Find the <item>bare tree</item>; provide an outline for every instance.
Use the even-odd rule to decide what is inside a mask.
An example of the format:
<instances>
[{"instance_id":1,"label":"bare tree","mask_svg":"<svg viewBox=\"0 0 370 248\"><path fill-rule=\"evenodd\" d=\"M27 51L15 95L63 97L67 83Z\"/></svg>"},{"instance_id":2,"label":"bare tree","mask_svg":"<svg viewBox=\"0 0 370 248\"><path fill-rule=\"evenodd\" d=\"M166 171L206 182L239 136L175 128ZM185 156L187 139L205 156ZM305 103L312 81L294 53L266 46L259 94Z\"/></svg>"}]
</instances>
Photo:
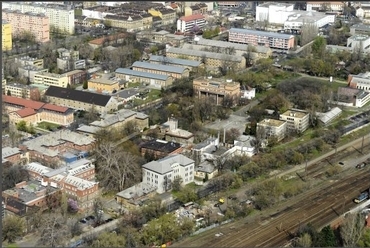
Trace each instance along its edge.
<instances>
[{"instance_id":1,"label":"bare tree","mask_svg":"<svg viewBox=\"0 0 370 248\"><path fill-rule=\"evenodd\" d=\"M310 234L308 233L304 233L302 236L297 239L294 245L296 247L311 247L312 243L312 239Z\"/></svg>"},{"instance_id":2,"label":"bare tree","mask_svg":"<svg viewBox=\"0 0 370 248\"><path fill-rule=\"evenodd\" d=\"M356 245L360 239L365 228L365 222L363 216L359 213L357 214L348 214L342 224L340 228L340 232L344 247L356 247Z\"/></svg>"},{"instance_id":3,"label":"bare tree","mask_svg":"<svg viewBox=\"0 0 370 248\"><path fill-rule=\"evenodd\" d=\"M41 236L40 240L39 240L41 244L50 247L58 247L66 245L66 243L70 238L70 237L67 224L67 219L63 217L58 213L50 213L46 215L43 215L44 217L42 221L43 223L41 226L41 231L40 229Z\"/></svg>"},{"instance_id":4,"label":"bare tree","mask_svg":"<svg viewBox=\"0 0 370 248\"><path fill-rule=\"evenodd\" d=\"M121 147L115 145L115 140L113 139L109 140L109 139L100 139L97 143L97 145L94 152L97 163L97 169L99 172L99 178L100 184L108 189L113 189L121 191L130 184L138 181L141 177L140 173L141 171L138 160L138 157L132 154ZM109 130L107 134L109 138Z\"/></svg>"},{"instance_id":5,"label":"bare tree","mask_svg":"<svg viewBox=\"0 0 370 248\"><path fill-rule=\"evenodd\" d=\"M93 203L93 211L96 218L95 219L95 224L98 225L102 223L103 219L103 202L101 198L96 198Z\"/></svg>"},{"instance_id":6,"label":"bare tree","mask_svg":"<svg viewBox=\"0 0 370 248\"><path fill-rule=\"evenodd\" d=\"M257 126L256 129L256 138L254 142L254 145L256 153L258 153L260 148L261 148L262 144L266 138L266 135L267 133L265 128L261 126Z\"/></svg>"},{"instance_id":7,"label":"bare tree","mask_svg":"<svg viewBox=\"0 0 370 248\"><path fill-rule=\"evenodd\" d=\"M308 23L304 22L301 29L301 44L299 45L303 46L312 41L317 37L318 31L318 27L313 23Z\"/></svg>"}]
</instances>

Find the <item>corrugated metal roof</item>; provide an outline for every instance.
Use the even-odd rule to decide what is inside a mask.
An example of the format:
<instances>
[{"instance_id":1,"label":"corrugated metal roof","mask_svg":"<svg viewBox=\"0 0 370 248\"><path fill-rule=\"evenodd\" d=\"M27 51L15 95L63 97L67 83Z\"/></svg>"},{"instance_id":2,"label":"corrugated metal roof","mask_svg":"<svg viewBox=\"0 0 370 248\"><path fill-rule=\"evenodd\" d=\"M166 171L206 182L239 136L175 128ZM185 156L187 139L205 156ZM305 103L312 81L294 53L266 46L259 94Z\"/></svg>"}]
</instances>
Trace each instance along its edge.
<instances>
[{"instance_id":1,"label":"corrugated metal roof","mask_svg":"<svg viewBox=\"0 0 370 248\"><path fill-rule=\"evenodd\" d=\"M232 28L228 31L231 32L233 32L240 33L256 35L261 36L265 36L282 39L289 39L295 36L293 36L293 35L277 33L261 31L257 30L244 29L236 28Z\"/></svg>"},{"instance_id":2,"label":"corrugated metal roof","mask_svg":"<svg viewBox=\"0 0 370 248\"><path fill-rule=\"evenodd\" d=\"M133 76L148 78L152 79L163 80L167 80L170 76L158 74L145 72L132 70L127 68L120 68L116 69L115 73L123 74Z\"/></svg>"},{"instance_id":3,"label":"corrugated metal roof","mask_svg":"<svg viewBox=\"0 0 370 248\"><path fill-rule=\"evenodd\" d=\"M136 67L148 69L153 70L163 71L173 73L178 73L182 74L186 69L185 67L174 66L158 64L154 64L146 62L137 61L132 64L133 69L135 67Z\"/></svg>"},{"instance_id":4,"label":"corrugated metal roof","mask_svg":"<svg viewBox=\"0 0 370 248\"><path fill-rule=\"evenodd\" d=\"M170 64L175 64L179 65L196 67L200 66L201 62L199 61L190 60L184 59L172 58L161 56L155 55L151 55L149 59L149 61L164 62L166 62Z\"/></svg>"}]
</instances>

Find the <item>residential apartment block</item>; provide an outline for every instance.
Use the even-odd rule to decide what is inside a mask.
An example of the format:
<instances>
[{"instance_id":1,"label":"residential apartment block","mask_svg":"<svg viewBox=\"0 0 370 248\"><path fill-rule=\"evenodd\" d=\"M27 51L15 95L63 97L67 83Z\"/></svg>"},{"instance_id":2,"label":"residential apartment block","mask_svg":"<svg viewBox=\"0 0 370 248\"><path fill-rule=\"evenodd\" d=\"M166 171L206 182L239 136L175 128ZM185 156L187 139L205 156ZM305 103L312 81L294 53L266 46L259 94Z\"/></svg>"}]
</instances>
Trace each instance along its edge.
<instances>
[{"instance_id":1,"label":"residential apartment block","mask_svg":"<svg viewBox=\"0 0 370 248\"><path fill-rule=\"evenodd\" d=\"M5 51L12 50L12 27L10 23L6 20L2 19L2 51Z\"/></svg>"},{"instance_id":2,"label":"residential apartment block","mask_svg":"<svg viewBox=\"0 0 370 248\"><path fill-rule=\"evenodd\" d=\"M20 37L24 34L29 33L34 37L35 41L41 43L48 42L50 39L50 27L49 18L45 14L39 13L34 13L30 12L22 13L21 11L17 10L2 9L2 17L9 22L12 26L12 33L13 37Z\"/></svg>"},{"instance_id":3,"label":"residential apartment block","mask_svg":"<svg viewBox=\"0 0 370 248\"><path fill-rule=\"evenodd\" d=\"M180 32L186 33L194 31L198 31L202 29L206 24L207 23L205 18L203 15L197 14L196 15L184 16L178 19L177 22L177 30Z\"/></svg>"},{"instance_id":4,"label":"residential apartment block","mask_svg":"<svg viewBox=\"0 0 370 248\"><path fill-rule=\"evenodd\" d=\"M63 88L55 86L49 86L45 93L46 97L49 102L60 106L64 106L70 108L78 110L90 111L94 109L101 114L105 114L117 110L118 103L116 99L111 96L105 95L89 92L76 90L67 88Z\"/></svg>"},{"instance_id":5,"label":"residential apartment block","mask_svg":"<svg viewBox=\"0 0 370 248\"><path fill-rule=\"evenodd\" d=\"M142 171L143 178L142 182L157 188L156 191L160 194L171 190L171 183L177 178L182 178L182 184L185 185L190 183L194 181L194 167L195 169L194 161L188 158L181 154L177 154L175 155L171 155L156 161L152 161L142 166Z\"/></svg>"},{"instance_id":6,"label":"residential apartment block","mask_svg":"<svg viewBox=\"0 0 370 248\"><path fill-rule=\"evenodd\" d=\"M69 5L48 4L38 3L11 2L5 2L1 5L3 9L18 10L23 13L30 12L37 14L45 14L49 19L50 26L52 27L51 33L56 32L60 32L70 34L74 34L75 30L75 22L74 24L75 18L74 9Z\"/></svg>"},{"instance_id":7,"label":"residential apartment block","mask_svg":"<svg viewBox=\"0 0 370 248\"><path fill-rule=\"evenodd\" d=\"M88 81L88 89L91 90L95 91L99 93L108 93L110 94L115 92L119 90L120 88L120 83L118 78L110 77L110 74L104 74L100 75L94 74Z\"/></svg>"},{"instance_id":8,"label":"residential apartment block","mask_svg":"<svg viewBox=\"0 0 370 248\"><path fill-rule=\"evenodd\" d=\"M53 164L57 165L64 164L67 162L71 162L78 160L78 158L85 157L90 150L94 148L95 144L95 140L93 137L82 134L65 129L45 134L28 141L23 142L20 148L23 151L28 154L29 159L32 161L42 161L48 164Z\"/></svg>"},{"instance_id":9,"label":"residential apartment block","mask_svg":"<svg viewBox=\"0 0 370 248\"><path fill-rule=\"evenodd\" d=\"M7 83L5 86L4 94L20 98L31 99L29 100L39 101L41 97L41 95L39 89L36 87L31 85L27 85L18 83Z\"/></svg>"},{"instance_id":10,"label":"residential apartment block","mask_svg":"<svg viewBox=\"0 0 370 248\"><path fill-rule=\"evenodd\" d=\"M28 66L26 65L33 66L43 68L44 68L44 60L42 59L35 58L28 56L23 56L21 57L15 58L15 62L21 66Z\"/></svg>"},{"instance_id":11,"label":"residential apartment block","mask_svg":"<svg viewBox=\"0 0 370 248\"><path fill-rule=\"evenodd\" d=\"M35 76L40 73L47 73L49 69L45 69L41 67L29 65L25 65L23 66L19 66L18 69L18 74L20 78L22 78L26 79L30 82L33 83L35 83Z\"/></svg>"},{"instance_id":12,"label":"residential apartment block","mask_svg":"<svg viewBox=\"0 0 370 248\"><path fill-rule=\"evenodd\" d=\"M11 164L17 164L21 162L22 157L22 153L19 148L13 147L2 147L2 163L4 166L4 163L8 162Z\"/></svg>"},{"instance_id":13,"label":"residential apartment block","mask_svg":"<svg viewBox=\"0 0 370 248\"><path fill-rule=\"evenodd\" d=\"M160 8L152 8L148 10L148 13L152 15L154 17L159 17L161 20L161 25L170 25L175 23L176 21L177 16L176 11L162 7Z\"/></svg>"},{"instance_id":14,"label":"residential apartment block","mask_svg":"<svg viewBox=\"0 0 370 248\"><path fill-rule=\"evenodd\" d=\"M136 33L136 39L139 41L145 41L145 40L156 43L167 43L175 47L180 47L186 42L189 40L189 37L182 35L173 34L167 31L163 30L155 32L150 30L145 30L147 31L143 31Z\"/></svg>"},{"instance_id":15,"label":"residential apartment block","mask_svg":"<svg viewBox=\"0 0 370 248\"><path fill-rule=\"evenodd\" d=\"M218 53L214 52L197 51L197 50L181 48L169 47L166 52L166 56L170 58L178 58L190 60L200 61L204 62L205 66L210 69L218 70L222 66L228 65L229 68L241 69L246 68L246 61L245 57Z\"/></svg>"},{"instance_id":16,"label":"residential apartment block","mask_svg":"<svg viewBox=\"0 0 370 248\"><path fill-rule=\"evenodd\" d=\"M29 173L32 179L40 181L42 186L50 186L53 188L59 189L63 192L70 198L76 200L78 204L79 210L85 210L91 208L94 200L99 194L98 182L95 182L95 165L89 160L85 159L81 159L56 169L49 168L39 163L33 162L27 165L26 164L26 169Z\"/></svg>"},{"instance_id":17,"label":"residential apartment block","mask_svg":"<svg viewBox=\"0 0 370 248\"><path fill-rule=\"evenodd\" d=\"M208 11L208 6L204 3L199 3L197 4L185 7L184 9L185 13L185 18L186 16L197 15L205 15Z\"/></svg>"},{"instance_id":18,"label":"residential apartment block","mask_svg":"<svg viewBox=\"0 0 370 248\"><path fill-rule=\"evenodd\" d=\"M112 27L125 29L129 32L133 32L152 28L153 23L153 19L152 15L148 14L134 15L129 15L125 14L127 15L106 15L104 19L109 22Z\"/></svg>"},{"instance_id":19,"label":"residential apartment block","mask_svg":"<svg viewBox=\"0 0 370 248\"><path fill-rule=\"evenodd\" d=\"M343 10L345 6L345 2L341 1L331 1L323 2L317 1L313 1L311 2L307 2L306 6L306 10L309 11L314 10L318 11L319 10L323 11L326 10L327 12L334 11L338 12L339 11L343 11Z\"/></svg>"},{"instance_id":20,"label":"residential apartment block","mask_svg":"<svg viewBox=\"0 0 370 248\"><path fill-rule=\"evenodd\" d=\"M261 132L263 135L265 139L267 139L271 137L276 137L278 141L280 141L285 138L287 127L287 123L286 121L271 119L265 119L257 123L257 132Z\"/></svg>"},{"instance_id":21,"label":"residential apartment block","mask_svg":"<svg viewBox=\"0 0 370 248\"><path fill-rule=\"evenodd\" d=\"M69 81L67 76L63 74L59 74L46 72L40 72L36 74L35 74L33 83L38 84L49 86L56 86L64 88L68 87Z\"/></svg>"},{"instance_id":22,"label":"residential apartment block","mask_svg":"<svg viewBox=\"0 0 370 248\"><path fill-rule=\"evenodd\" d=\"M250 44L256 46L264 46L277 49L288 50L294 48L294 37L293 35L277 33L268 32L255 30L244 29L234 28L229 29L229 41L232 42L246 44Z\"/></svg>"},{"instance_id":23,"label":"residential apartment block","mask_svg":"<svg viewBox=\"0 0 370 248\"><path fill-rule=\"evenodd\" d=\"M193 80L193 85L194 95L198 96L198 98L206 98L211 100L214 104L218 105L222 105L223 101L228 96L232 102L234 106L237 105L240 98L240 83L233 82L232 80L226 80L226 81L219 79L214 79L211 77L206 78L202 77Z\"/></svg>"},{"instance_id":24,"label":"residential apartment block","mask_svg":"<svg viewBox=\"0 0 370 248\"><path fill-rule=\"evenodd\" d=\"M73 85L83 84L87 79L87 72L83 70L72 70L74 71L70 71L63 74L65 76L68 78L68 84Z\"/></svg>"},{"instance_id":25,"label":"residential apartment block","mask_svg":"<svg viewBox=\"0 0 370 248\"><path fill-rule=\"evenodd\" d=\"M347 47L351 47L354 50L358 50L363 51L369 48L370 46L370 36L368 35L361 35L357 34L347 38Z\"/></svg>"},{"instance_id":26,"label":"residential apartment block","mask_svg":"<svg viewBox=\"0 0 370 248\"><path fill-rule=\"evenodd\" d=\"M21 120L25 121L27 125L31 124L34 125L40 122L44 121L66 126L70 125L74 120L73 112L70 108L62 107L51 104L35 101L16 97L4 95L2 100L5 109L9 116L9 123L12 125L17 125Z\"/></svg>"},{"instance_id":27,"label":"residential apartment block","mask_svg":"<svg viewBox=\"0 0 370 248\"><path fill-rule=\"evenodd\" d=\"M170 76L174 78L174 79L178 79L182 78L189 77L189 69L182 67L178 66L162 65L145 62L137 61L132 64L132 70L145 72L158 74Z\"/></svg>"},{"instance_id":28,"label":"residential apartment block","mask_svg":"<svg viewBox=\"0 0 370 248\"><path fill-rule=\"evenodd\" d=\"M367 92L370 92L370 72L366 72L364 73L359 73L358 75L354 75L352 74L348 75L348 85L350 88L354 88L363 90Z\"/></svg>"},{"instance_id":29,"label":"residential apartment block","mask_svg":"<svg viewBox=\"0 0 370 248\"><path fill-rule=\"evenodd\" d=\"M128 82L137 82L146 84L158 89L165 88L173 84L173 78L172 76L159 74L140 71L138 71L126 68L118 68L115 72L115 76Z\"/></svg>"},{"instance_id":30,"label":"residential apartment block","mask_svg":"<svg viewBox=\"0 0 370 248\"><path fill-rule=\"evenodd\" d=\"M309 113L306 111L301 110L297 109L291 109L280 115L280 120L286 121L287 123L287 129L289 130L293 130L299 133L303 133L305 131L309 128Z\"/></svg>"}]
</instances>

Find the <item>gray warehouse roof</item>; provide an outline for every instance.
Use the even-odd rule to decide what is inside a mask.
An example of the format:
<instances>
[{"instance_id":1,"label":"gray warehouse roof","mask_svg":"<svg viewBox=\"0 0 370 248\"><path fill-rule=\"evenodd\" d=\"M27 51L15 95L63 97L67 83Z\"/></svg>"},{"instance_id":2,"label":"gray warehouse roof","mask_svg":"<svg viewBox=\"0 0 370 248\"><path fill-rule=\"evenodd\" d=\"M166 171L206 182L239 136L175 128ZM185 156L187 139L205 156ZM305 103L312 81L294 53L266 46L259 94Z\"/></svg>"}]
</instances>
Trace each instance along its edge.
<instances>
[{"instance_id":1,"label":"gray warehouse roof","mask_svg":"<svg viewBox=\"0 0 370 248\"><path fill-rule=\"evenodd\" d=\"M195 162L192 160L181 154L177 154L175 155L171 155L164 158L156 161L152 161L148 163L143 165L143 168L147 169L162 175L167 173L173 170L171 165L174 163L178 163L182 166L185 166Z\"/></svg>"},{"instance_id":2,"label":"gray warehouse roof","mask_svg":"<svg viewBox=\"0 0 370 248\"><path fill-rule=\"evenodd\" d=\"M155 55L151 55L149 61L163 62L167 62L171 64L176 64L186 66L196 67L200 66L201 62L199 61L190 60L184 59L172 58L161 56Z\"/></svg>"},{"instance_id":3,"label":"gray warehouse roof","mask_svg":"<svg viewBox=\"0 0 370 248\"><path fill-rule=\"evenodd\" d=\"M261 31L257 30L245 29L236 28L232 28L228 31L231 32L233 32L240 33L256 35L261 36L267 36L275 38L284 39L291 39L289 38L294 37L293 35L277 33Z\"/></svg>"},{"instance_id":4,"label":"gray warehouse roof","mask_svg":"<svg viewBox=\"0 0 370 248\"><path fill-rule=\"evenodd\" d=\"M132 64L132 67L137 67L154 70L164 71L174 73L182 73L188 68L182 67L174 66L158 64L154 64L146 62L137 61Z\"/></svg>"},{"instance_id":5,"label":"gray warehouse roof","mask_svg":"<svg viewBox=\"0 0 370 248\"><path fill-rule=\"evenodd\" d=\"M167 50L168 53L172 53L181 55L190 56L195 56L200 58L200 57L204 56L207 58L215 59L219 60L223 60L239 62L243 59L240 57L235 56L226 54L222 54L218 53L201 51L188 49L180 48L176 48L172 47Z\"/></svg>"},{"instance_id":6,"label":"gray warehouse roof","mask_svg":"<svg viewBox=\"0 0 370 248\"><path fill-rule=\"evenodd\" d=\"M167 80L170 76L158 74L145 72L132 70L127 68L120 68L116 69L115 73L123 74L133 76L147 78L152 79L163 80Z\"/></svg>"}]
</instances>

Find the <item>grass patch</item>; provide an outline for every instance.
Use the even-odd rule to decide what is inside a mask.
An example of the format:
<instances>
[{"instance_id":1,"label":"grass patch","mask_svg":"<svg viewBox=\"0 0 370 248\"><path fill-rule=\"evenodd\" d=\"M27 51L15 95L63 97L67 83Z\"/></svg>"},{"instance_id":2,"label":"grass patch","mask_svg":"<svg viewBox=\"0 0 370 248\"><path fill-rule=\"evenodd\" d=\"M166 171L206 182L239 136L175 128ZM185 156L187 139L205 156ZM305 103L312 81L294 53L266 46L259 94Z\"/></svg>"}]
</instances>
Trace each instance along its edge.
<instances>
[{"instance_id":1,"label":"grass patch","mask_svg":"<svg viewBox=\"0 0 370 248\"><path fill-rule=\"evenodd\" d=\"M60 125L53 123L45 122L41 122L37 124L37 128L38 127L42 129L48 130L60 127Z\"/></svg>"},{"instance_id":2,"label":"grass patch","mask_svg":"<svg viewBox=\"0 0 370 248\"><path fill-rule=\"evenodd\" d=\"M82 9L76 9L74 10L75 16L82 16Z\"/></svg>"},{"instance_id":3,"label":"grass patch","mask_svg":"<svg viewBox=\"0 0 370 248\"><path fill-rule=\"evenodd\" d=\"M158 99L161 97L161 90L151 89L148 93L145 99L135 98L134 101L135 106L136 106L148 103Z\"/></svg>"},{"instance_id":4,"label":"grass patch","mask_svg":"<svg viewBox=\"0 0 370 248\"><path fill-rule=\"evenodd\" d=\"M129 83L127 84L127 88L141 87L139 86L142 85L138 82L134 83Z\"/></svg>"}]
</instances>

